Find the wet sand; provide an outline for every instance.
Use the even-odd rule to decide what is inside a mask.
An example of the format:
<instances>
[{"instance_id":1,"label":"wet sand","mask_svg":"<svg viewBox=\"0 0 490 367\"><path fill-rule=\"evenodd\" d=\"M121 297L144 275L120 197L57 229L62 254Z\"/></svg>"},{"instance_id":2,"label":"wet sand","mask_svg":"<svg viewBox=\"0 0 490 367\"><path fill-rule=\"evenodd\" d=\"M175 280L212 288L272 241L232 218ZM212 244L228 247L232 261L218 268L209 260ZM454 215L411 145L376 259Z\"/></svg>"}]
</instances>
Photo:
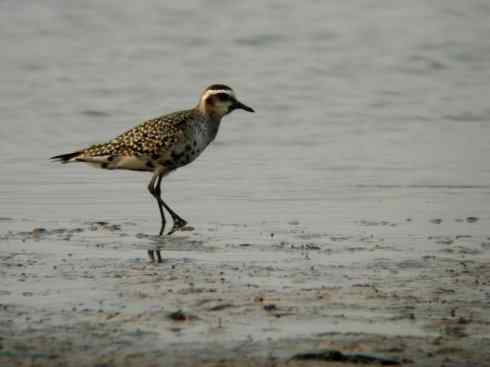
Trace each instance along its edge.
<instances>
[{"instance_id":1,"label":"wet sand","mask_svg":"<svg viewBox=\"0 0 490 367\"><path fill-rule=\"evenodd\" d=\"M480 218L433 218L427 222L437 230L446 223L452 230L448 235L416 236L407 234L419 219L413 218L393 222L363 220L358 223L359 233L315 233L306 231L299 221L292 220L280 230L270 232L266 222L259 227L220 225L179 233L164 239L139 233L136 223L67 223L23 231L4 231L0 238L0 308L0 366L197 366L278 366L355 365L350 362L325 362L317 360L290 360L297 354L328 349L348 353L360 353L418 366L489 366L490 316L488 309L490 294L490 235L472 235L486 225ZM148 263L145 249L161 247L166 260L161 264ZM2 228L9 228L9 218L2 218ZM245 243L235 238L250 238Z\"/></svg>"}]
</instances>

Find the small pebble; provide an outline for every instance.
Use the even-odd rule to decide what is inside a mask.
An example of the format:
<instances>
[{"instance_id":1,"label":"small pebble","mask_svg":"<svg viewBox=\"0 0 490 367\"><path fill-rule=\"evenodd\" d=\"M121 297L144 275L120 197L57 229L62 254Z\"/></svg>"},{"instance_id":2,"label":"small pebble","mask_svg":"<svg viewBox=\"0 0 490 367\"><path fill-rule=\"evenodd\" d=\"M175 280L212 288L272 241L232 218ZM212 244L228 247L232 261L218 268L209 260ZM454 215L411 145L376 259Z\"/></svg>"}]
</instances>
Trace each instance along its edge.
<instances>
[{"instance_id":1,"label":"small pebble","mask_svg":"<svg viewBox=\"0 0 490 367\"><path fill-rule=\"evenodd\" d=\"M168 316L171 320L178 321L184 321L191 320L193 317L190 315L185 313L181 310L179 310L169 314Z\"/></svg>"},{"instance_id":2,"label":"small pebble","mask_svg":"<svg viewBox=\"0 0 490 367\"><path fill-rule=\"evenodd\" d=\"M267 304L263 306L264 310L267 311L273 311L277 310L277 306L274 304Z\"/></svg>"}]
</instances>

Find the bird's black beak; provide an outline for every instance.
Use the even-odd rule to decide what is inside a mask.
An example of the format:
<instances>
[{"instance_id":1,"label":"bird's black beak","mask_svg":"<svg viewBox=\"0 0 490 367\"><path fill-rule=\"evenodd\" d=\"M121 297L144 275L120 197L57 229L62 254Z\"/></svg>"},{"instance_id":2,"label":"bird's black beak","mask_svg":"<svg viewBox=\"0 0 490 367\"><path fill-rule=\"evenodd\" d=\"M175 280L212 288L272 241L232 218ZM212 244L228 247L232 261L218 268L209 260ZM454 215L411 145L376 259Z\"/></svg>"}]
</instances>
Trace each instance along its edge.
<instances>
[{"instance_id":1,"label":"bird's black beak","mask_svg":"<svg viewBox=\"0 0 490 367\"><path fill-rule=\"evenodd\" d=\"M256 112L252 108L242 103L237 100L235 100L233 104L233 109L242 109L249 112Z\"/></svg>"}]
</instances>

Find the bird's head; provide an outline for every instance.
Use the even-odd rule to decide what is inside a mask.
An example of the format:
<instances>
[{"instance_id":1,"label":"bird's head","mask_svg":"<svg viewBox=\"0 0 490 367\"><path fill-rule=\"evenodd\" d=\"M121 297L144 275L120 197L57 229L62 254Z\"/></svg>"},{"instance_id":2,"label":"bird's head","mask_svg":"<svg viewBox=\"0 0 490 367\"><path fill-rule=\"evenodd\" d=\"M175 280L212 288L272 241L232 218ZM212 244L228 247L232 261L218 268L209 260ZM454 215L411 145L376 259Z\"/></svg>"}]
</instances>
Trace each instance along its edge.
<instances>
[{"instance_id":1,"label":"bird's head","mask_svg":"<svg viewBox=\"0 0 490 367\"><path fill-rule=\"evenodd\" d=\"M236 109L242 109L249 112L255 112L252 108L238 101L233 90L228 86L221 84L214 84L205 89L201 95L198 107L200 111L209 116L219 119Z\"/></svg>"}]
</instances>

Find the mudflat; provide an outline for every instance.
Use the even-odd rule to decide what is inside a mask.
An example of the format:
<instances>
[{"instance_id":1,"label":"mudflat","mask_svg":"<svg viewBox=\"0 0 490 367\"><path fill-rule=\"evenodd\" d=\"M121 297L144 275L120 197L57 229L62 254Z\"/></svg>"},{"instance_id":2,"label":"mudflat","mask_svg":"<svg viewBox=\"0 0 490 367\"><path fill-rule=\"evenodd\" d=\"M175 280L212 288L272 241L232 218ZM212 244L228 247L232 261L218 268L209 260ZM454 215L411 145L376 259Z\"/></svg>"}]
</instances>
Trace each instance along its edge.
<instances>
[{"instance_id":1,"label":"mudflat","mask_svg":"<svg viewBox=\"0 0 490 367\"><path fill-rule=\"evenodd\" d=\"M488 312L490 268L490 236L473 234L472 228L483 228L479 218L462 218L449 224L452 229L447 235L415 236L408 234L417 218L400 221L361 221L358 233L316 233L305 231L300 221L292 221L271 232L267 223L254 227L235 225L217 225L160 238L139 233L134 223L93 222L4 232L0 238L1 349L0 364L7 366L173 366L273 366L356 365L356 359L323 361L320 354L301 360L303 353L318 353L327 350L373 358L364 364L413 364L418 366L451 365L488 366L489 354L490 316ZM155 265L147 260L145 250L157 247L163 249L164 263ZM433 221L429 224L440 228L445 222Z\"/></svg>"}]
</instances>

